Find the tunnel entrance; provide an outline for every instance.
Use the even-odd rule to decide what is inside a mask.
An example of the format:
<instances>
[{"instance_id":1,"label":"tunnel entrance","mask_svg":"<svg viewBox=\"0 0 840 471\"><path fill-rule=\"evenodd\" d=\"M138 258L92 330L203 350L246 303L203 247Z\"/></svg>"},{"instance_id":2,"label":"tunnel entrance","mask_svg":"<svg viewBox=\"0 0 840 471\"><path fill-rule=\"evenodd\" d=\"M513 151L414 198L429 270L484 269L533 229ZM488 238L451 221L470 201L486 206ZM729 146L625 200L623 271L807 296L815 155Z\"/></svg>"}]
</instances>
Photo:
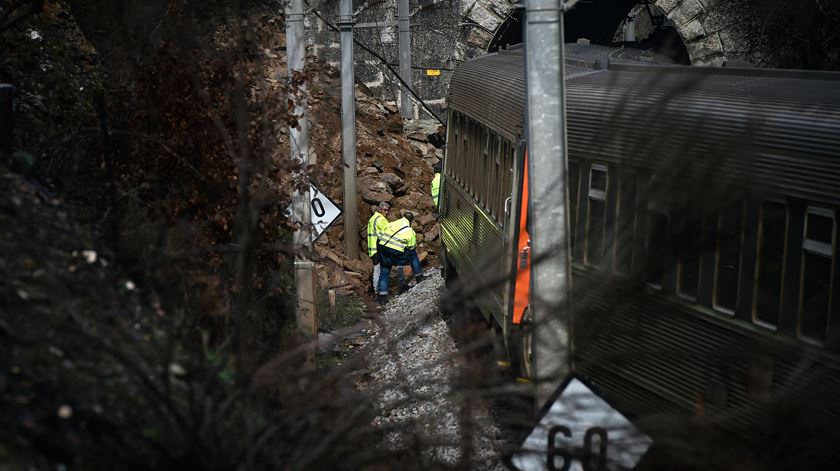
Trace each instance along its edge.
<instances>
[{"instance_id":1,"label":"tunnel entrance","mask_svg":"<svg viewBox=\"0 0 840 471\"><path fill-rule=\"evenodd\" d=\"M565 43L574 42L580 38L588 38L593 44L610 45L621 45L643 49L651 49L672 59L675 63L689 65L690 61L688 52L682 39L675 26L659 8L650 1L628 0L595 0L587 3L580 3L571 11L565 14ZM494 52L500 48L523 43L523 10L513 10L506 21L500 25L488 48L488 52Z\"/></svg>"},{"instance_id":2,"label":"tunnel entrance","mask_svg":"<svg viewBox=\"0 0 840 471\"><path fill-rule=\"evenodd\" d=\"M510 46L523 43L524 34L522 18L523 16L523 11L519 9L514 9L509 12L508 17L498 28L488 47L488 52L495 52L500 49L504 49Z\"/></svg>"}]
</instances>

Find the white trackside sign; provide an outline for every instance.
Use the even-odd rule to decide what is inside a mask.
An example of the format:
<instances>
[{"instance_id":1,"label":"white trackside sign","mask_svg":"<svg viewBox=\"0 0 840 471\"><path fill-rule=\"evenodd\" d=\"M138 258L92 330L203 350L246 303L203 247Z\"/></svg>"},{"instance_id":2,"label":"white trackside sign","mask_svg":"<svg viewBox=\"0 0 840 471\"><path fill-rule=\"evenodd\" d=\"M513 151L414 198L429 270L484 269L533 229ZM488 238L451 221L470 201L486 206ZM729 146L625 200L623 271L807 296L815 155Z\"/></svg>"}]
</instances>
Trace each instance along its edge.
<instances>
[{"instance_id":1,"label":"white trackside sign","mask_svg":"<svg viewBox=\"0 0 840 471\"><path fill-rule=\"evenodd\" d=\"M313 241L317 239L342 213L341 209L325 194L318 190L314 185L310 184L310 204L311 222L313 229ZM291 204L286 210L286 216L291 218L292 212Z\"/></svg>"},{"instance_id":2,"label":"white trackside sign","mask_svg":"<svg viewBox=\"0 0 840 471\"><path fill-rule=\"evenodd\" d=\"M525 440L520 450L511 457L510 464L520 471L554 470L573 471L615 471L633 469L652 443L651 438L641 432L626 418L595 393L580 379L573 376L564 382L547 405L539 422Z\"/></svg>"}]
</instances>

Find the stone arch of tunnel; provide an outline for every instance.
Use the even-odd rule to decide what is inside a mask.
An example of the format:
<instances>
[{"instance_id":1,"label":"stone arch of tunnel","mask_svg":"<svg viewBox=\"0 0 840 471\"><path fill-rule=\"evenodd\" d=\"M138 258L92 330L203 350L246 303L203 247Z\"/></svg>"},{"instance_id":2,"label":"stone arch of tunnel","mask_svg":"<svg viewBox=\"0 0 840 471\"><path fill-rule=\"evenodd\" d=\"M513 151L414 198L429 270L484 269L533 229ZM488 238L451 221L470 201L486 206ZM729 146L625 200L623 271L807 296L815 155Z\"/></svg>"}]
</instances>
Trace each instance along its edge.
<instances>
[{"instance_id":1,"label":"stone arch of tunnel","mask_svg":"<svg viewBox=\"0 0 840 471\"><path fill-rule=\"evenodd\" d=\"M645 2L637 0L595 0L585 3L580 3L566 15L565 30L565 41L570 42L584 36L595 43L604 44L612 43L614 34L638 4L644 13L649 6L655 16L667 17L666 27L658 29L658 37L647 38L657 46L670 49L669 54L678 62L702 65L720 66L733 55L734 45L723 27L722 14L713 7L713 0L649 0ZM521 42L523 24L521 20L522 14L507 0L467 0L462 5L462 16L473 24L467 35L468 45L475 49L491 52L506 45Z\"/></svg>"}]
</instances>

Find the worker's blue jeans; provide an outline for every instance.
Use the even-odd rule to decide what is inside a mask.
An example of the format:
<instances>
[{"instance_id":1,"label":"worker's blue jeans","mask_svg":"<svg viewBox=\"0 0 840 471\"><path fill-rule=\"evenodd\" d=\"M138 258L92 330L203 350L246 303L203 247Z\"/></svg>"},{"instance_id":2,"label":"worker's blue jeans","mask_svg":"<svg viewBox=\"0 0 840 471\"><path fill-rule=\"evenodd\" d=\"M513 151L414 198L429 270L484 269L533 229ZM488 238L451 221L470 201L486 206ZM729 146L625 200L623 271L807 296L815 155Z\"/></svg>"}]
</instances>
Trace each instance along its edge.
<instances>
[{"instance_id":1,"label":"worker's blue jeans","mask_svg":"<svg viewBox=\"0 0 840 471\"><path fill-rule=\"evenodd\" d=\"M379 246L377 250L380 256L381 270L379 280L378 294L383 295L388 295L390 269L395 266L403 266L410 265L415 276L420 275L422 271L419 258L415 250L406 249L403 253L384 246Z\"/></svg>"}]
</instances>

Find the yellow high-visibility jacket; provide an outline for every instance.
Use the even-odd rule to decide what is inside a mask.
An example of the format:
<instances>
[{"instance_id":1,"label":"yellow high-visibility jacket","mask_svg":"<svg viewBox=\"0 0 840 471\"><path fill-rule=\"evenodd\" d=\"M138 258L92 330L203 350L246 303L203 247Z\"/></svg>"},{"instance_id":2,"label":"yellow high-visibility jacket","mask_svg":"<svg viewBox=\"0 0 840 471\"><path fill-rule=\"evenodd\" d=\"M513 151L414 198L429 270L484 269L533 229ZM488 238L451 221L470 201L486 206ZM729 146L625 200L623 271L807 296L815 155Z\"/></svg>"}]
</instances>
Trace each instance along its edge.
<instances>
[{"instance_id":1,"label":"yellow high-visibility jacket","mask_svg":"<svg viewBox=\"0 0 840 471\"><path fill-rule=\"evenodd\" d=\"M384 246L395 250L399 252L403 252L407 249L415 249L417 245L416 234L408 220L404 217L389 224L384 234L380 237L379 242Z\"/></svg>"},{"instance_id":2,"label":"yellow high-visibility jacket","mask_svg":"<svg viewBox=\"0 0 840 471\"><path fill-rule=\"evenodd\" d=\"M367 227L367 248L369 257L373 257L377 252L377 241L384 233L388 227L389 223L386 217L377 211L376 211L369 220Z\"/></svg>"},{"instance_id":3,"label":"yellow high-visibility jacket","mask_svg":"<svg viewBox=\"0 0 840 471\"><path fill-rule=\"evenodd\" d=\"M440 189L440 184L441 174L436 172L432 181L431 190L432 199L436 207L438 205Z\"/></svg>"}]
</instances>

